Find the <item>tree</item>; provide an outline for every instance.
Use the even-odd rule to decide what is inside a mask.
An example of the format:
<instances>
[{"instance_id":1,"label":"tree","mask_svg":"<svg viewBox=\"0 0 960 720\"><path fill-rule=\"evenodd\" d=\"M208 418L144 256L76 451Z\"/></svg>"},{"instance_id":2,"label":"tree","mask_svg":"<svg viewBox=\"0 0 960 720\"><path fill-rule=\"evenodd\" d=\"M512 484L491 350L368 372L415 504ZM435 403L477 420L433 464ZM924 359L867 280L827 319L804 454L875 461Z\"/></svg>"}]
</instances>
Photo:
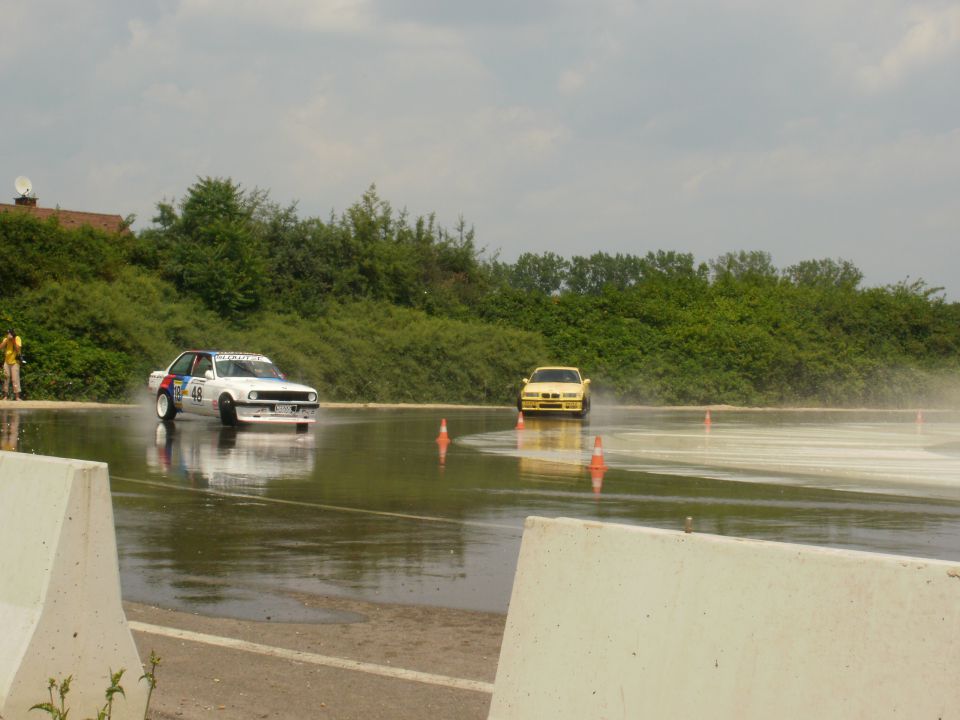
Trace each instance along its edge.
<instances>
[{"instance_id":1,"label":"tree","mask_svg":"<svg viewBox=\"0 0 960 720\"><path fill-rule=\"evenodd\" d=\"M835 260L826 258L817 260L805 260L786 268L783 272L783 276L795 285L811 287L826 287L856 289L859 285L863 278L863 274L852 262L842 259Z\"/></svg>"},{"instance_id":2,"label":"tree","mask_svg":"<svg viewBox=\"0 0 960 720\"><path fill-rule=\"evenodd\" d=\"M522 253L512 268L510 280L512 288L529 292L536 292L548 295L558 293L566 280L569 264L565 259L555 253L547 251L539 255L531 253Z\"/></svg>"},{"instance_id":3,"label":"tree","mask_svg":"<svg viewBox=\"0 0 960 720\"><path fill-rule=\"evenodd\" d=\"M656 252L649 252L639 263L642 278L647 281L656 279L677 281L686 279L706 280L708 272L706 264L695 265L694 256L690 253L681 253L674 251L657 250Z\"/></svg>"},{"instance_id":4,"label":"tree","mask_svg":"<svg viewBox=\"0 0 960 720\"><path fill-rule=\"evenodd\" d=\"M224 317L236 318L262 306L269 286L266 281L267 253L263 237L263 225L256 216L266 200L266 194L258 191L248 193L229 179L205 177L190 187L181 203L179 215L170 203L158 203L157 227L143 233L140 255L148 266L155 265L162 275L174 282L178 290L199 296L207 306Z\"/></svg>"},{"instance_id":5,"label":"tree","mask_svg":"<svg viewBox=\"0 0 960 720\"><path fill-rule=\"evenodd\" d=\"M635 285L643 276L643 261L634 255L618 253L614 256L600 251L588 257L574 255L569 262L566 284L568 290L578 294L598 295L606 288L622 290Z\"/></svg>"},{"instance_id":6,"label":"tree","mask_svg":"<svg viewBox=\"0 0 960 720\"><path fill-rule=\"evenodd\" d=\"M776 282L778 275L778 270L773 265L771 255L764 251L741 251L735 252L728 252L710 261L710 266L715 282L721 283L733 280L757 284Z\"/></svg>"}]
</instances>

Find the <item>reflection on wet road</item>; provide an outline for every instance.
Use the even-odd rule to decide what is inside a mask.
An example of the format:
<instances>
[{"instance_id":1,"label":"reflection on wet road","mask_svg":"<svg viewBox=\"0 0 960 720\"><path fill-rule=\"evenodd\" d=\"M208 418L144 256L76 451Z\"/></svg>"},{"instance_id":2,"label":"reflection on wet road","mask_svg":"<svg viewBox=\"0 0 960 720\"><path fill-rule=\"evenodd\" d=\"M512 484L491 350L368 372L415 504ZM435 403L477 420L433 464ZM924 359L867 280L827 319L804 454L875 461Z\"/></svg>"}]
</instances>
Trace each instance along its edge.
<instances>
[{"instance_id":1,"label":"reflection on wet road","mask_svg":"<svg viewBox=\"0 0 960 720\"><path fill-rule=\"evenodd\" d=\"M0 419L5 449L98 460L110 463L124 594L127 599L215 615L321 622L333 619L310 607L310 594L335 594L375 601L425 604L503 612L507 607L524 518L531 515L576 517L680 529L684 516L693 516L697 531L960 560L960 427L955 416L929 416L921 427L910 414L716 412L709 428L697 412L597 410L589 423L565 419L527 418L524 430L515 430L516 413L505 410L324 410L317 426L304 436L283 428L235 430L201 419L158 425L147 411L7 411ZM597 435L601 436L607 472L588 472ZM435 442L442 416L447 420L452 443L444 449Z\"/></svg>"},{"instance_id":2,"label":"reflection on wet road","mask_svg":"<svg viewBox=\"0 0 960 720\"><path fill-rule=\"evenodd\" d=\"M157 424L154 444L147 448L146 457L148 467L165 475L185 480L194 486L232 488L242 491L263 490L270 481L286 477L295 478L309 476L314 467L316 446L314 436L308 433L277 432L259 428L244 429L241 433L230 427L219 427L214 433L209 425L201 428L194 423L180 423L180 433L176 422Z\"/></svg>"},{"instance_id":3,"label":"reflection on wet road","mask_svg":"<svg viewBox=\"0 0 960 720\"><path fill-rule=\"evenodd\" d=\"M733 481L799 485L861 492L938 497L960 501L960 424L940 423L936 425L909 423L856 422L759 424L756 412L751 418L738 417L723 425L662 420L640 428L593 425L590 431L603 437L606 465L620 469L680 476L695 476ZM518 456L522 465L540 462L562 463L571 466L583 465L584 446L577 427L542 427L532 438L529 434L491 433L466 440L484 451Z\"/></svg>"}]
</instances>

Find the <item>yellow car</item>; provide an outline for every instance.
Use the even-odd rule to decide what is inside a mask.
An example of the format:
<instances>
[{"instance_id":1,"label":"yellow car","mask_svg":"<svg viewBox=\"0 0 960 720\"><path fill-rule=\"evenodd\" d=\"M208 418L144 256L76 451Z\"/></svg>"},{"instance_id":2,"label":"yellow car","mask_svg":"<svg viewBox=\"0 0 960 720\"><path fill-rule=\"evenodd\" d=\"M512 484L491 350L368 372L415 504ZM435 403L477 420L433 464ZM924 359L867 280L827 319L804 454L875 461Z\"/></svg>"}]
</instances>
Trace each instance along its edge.
<instances>
[{"instance_id":1,"label":"yellow car","mask_svg":"<svg viewBox=\"0 0 960 720\"><path fill-rule=\"evenodd\" d=\"M525 378L517 402L518 410L529 413L571 413L579 417L585 417L590 409L590 380L582 378L580 371L574 367L551 367L538 367L529 378Z\"/></svg>"}]
</instances>

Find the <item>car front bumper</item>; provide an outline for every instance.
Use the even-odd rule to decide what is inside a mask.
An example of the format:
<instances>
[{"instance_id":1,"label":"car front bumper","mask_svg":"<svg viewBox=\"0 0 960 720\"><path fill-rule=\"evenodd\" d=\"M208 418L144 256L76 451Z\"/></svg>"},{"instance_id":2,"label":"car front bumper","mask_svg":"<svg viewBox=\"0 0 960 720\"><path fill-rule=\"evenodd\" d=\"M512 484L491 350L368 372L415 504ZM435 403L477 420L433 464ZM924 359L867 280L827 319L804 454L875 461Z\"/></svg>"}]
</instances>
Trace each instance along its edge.
<instances>
[{"instance_id":1,"label":"car front bumper","mask_svg":"<svg viewBox=\"0 0 960 720\"><path fill-rule=\"evenodd\" d=\"M281 403L239 402L235 404L237 421L247 423L301 424L315 423L319 404L317 403L301 402ZM283 409L278 411L278 405Z\"/></svg>"},{"instance_id":2,"label":"car front bumper","mask_svg":"<svg viewBox=\"0 0 960 720\"><path fill-rule=\"evenodd\" d=\"M583 408L583 400L579 399L552 399L530 398L521 398L521 410L525 412L582 412Z\"/></svg>"}]
</instances>

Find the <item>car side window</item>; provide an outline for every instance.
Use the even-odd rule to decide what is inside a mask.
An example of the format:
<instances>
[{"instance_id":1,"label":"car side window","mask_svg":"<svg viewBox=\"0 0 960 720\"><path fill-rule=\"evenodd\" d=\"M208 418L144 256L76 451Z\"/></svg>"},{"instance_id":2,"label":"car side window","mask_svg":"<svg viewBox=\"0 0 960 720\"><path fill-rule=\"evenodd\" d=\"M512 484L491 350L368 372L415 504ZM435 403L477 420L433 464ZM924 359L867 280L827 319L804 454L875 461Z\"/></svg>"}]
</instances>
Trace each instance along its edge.
<instances>
[{"instance_id":1,"label":"car side window","mask_svg":"<svg viewBox=\"0 0 960 720\"><path fill-rule=\"evenodd\" d=\"M195 358L195 353L184 353L181 357L177 359L171 367L169 371L170 374L179 375L188 375L193 365Z\"/></svg>"},{"instance_id":2,"label":"car side window","mask_svg":"<svg viewBox=\"0 0 960 720\"><path fill-rule=\"evenodd\" d=\"M199 377L203 377L206 371L213 369L213 364L209 355L202 354L198 355L196 363L193 370L193 375Z\"/></svg>"}]
</instances>

